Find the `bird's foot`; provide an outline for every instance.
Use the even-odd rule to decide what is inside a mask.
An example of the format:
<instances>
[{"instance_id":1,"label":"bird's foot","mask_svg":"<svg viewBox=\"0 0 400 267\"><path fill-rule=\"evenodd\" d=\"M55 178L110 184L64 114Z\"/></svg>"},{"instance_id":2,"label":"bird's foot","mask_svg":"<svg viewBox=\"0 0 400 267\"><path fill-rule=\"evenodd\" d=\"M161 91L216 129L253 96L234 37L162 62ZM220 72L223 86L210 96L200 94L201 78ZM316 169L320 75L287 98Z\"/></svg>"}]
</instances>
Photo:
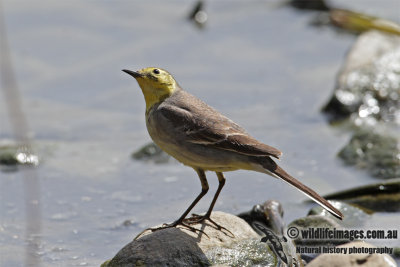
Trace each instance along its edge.
<instances>
[{"instance_id":1,"label":"bird's foot","mask_svg":"<svg viewBox=\"0 0 400 267\"><path fill-rule=\"evenodd\" d=\"M183 222L184 222L190 225L202 223L207 220L209 222L217 228L215 229L222 231L224 230L230 234L234 237L234 235L231 231L224 227L218 224L218 223L211 219L210 214L200 215L196 214L192 214L192 216L183 220Z\"/></svg>"},{"instance_id":2,"label":"bird's foot","mask_svg":"<svg viewBox=\"0 0 400 267\"><path fill-rule=\"evenodd\" d=\"M191 226L188 224L184 222L184 220L180 221L175 221L174 223L168 224L164 223L161 227L153 228L149 228L152 232L156 232L155 231L164 229L171 228L179 226L179 225L189 229L189 230L194 232L198 231L202 231L201 230Z\"/></svg>"},{"instance_id":3,"label":"bird's foot","mask_svg":"<svg viewBox=\"0 0 400 267\"><path fill-rule=\"evenodd\" d=\"M154 232L157 231L165 229L172 228L179 226L182 226L193 232L197 232L205 234L207 236L208 236L203 230L196 228L185 222L185 220L181 221L179 221L179 220L169 224L165 223L162 226L154 228L148 228L144 230L135 237L134 240L138 239L144 233L148 231Z\"/></svg>"}]
</instances>

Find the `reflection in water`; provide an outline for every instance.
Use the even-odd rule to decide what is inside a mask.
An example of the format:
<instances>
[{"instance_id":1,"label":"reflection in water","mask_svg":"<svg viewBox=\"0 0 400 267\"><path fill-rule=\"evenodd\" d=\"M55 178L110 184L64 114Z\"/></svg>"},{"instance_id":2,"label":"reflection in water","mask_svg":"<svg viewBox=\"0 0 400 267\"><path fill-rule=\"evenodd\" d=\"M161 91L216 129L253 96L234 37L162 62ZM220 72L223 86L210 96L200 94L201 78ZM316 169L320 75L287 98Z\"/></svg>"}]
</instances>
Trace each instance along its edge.
<instances>
[{"instance_id":1,"label":"reflection in water","mask_svg":"<svg viewBox=\"0 0 400 267\"><path fill-rule=\"evenodd\" d=\"M28 129L27 121L21 107L21 101L15 77L12 66L7 40L5 23L2 6L0 1L0 53L1 57L0 76L7 109L11 124L14 136L22 149L16 156L19 161L31 162L36 166L38 162L37 157L32 153L31 144L28 135ZM21 172L23 177L25 209L25 219L26 223L25 230L25 240L27 241L25 251L25 266L40 266L39 256L37 252L40 243L41 223L40 190L39 178L35 169L28 169Z\"/></svg>"}]
</instances>

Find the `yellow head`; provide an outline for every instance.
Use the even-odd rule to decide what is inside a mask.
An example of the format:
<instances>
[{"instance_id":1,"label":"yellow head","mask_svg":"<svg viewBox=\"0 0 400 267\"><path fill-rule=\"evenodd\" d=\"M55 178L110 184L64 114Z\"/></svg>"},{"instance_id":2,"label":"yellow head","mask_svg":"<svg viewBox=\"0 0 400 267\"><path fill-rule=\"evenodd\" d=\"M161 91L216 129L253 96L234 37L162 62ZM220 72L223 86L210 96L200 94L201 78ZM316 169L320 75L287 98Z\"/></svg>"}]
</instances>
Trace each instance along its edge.
<instances>
[{"instance_id":1,"label":"yellow head","mask_svg":"<svg viewBox=\"0 0 400 267\"><path fill-rule=\"evenodd\" d=\"M159 68L149 67L150 68L145 68L138 71L122 70L125 72L134 77L137 81L142 90L146 103L146 111L148 111L153 105L162 101L173 93L177 90L178 86L175 80L171 74L164 70Z\"/></svg>"}]
</instances>

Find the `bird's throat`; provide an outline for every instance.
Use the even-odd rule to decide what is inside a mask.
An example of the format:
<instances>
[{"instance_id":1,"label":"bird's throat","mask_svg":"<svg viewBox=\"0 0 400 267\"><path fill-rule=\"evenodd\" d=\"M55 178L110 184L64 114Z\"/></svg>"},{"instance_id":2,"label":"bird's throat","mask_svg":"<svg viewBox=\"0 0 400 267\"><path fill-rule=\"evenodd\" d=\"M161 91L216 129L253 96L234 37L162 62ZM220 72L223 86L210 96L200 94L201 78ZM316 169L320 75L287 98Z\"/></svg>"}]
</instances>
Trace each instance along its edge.
<instances>
[{"instance_id":1,"label":"bird's throat","mask_svg":"<svg viewBox=\"0 0 400 267\"><path fill-rule=\"evenodd\" d=\"M151 89L151 91L144 91L146 90L142 88L142 89L146 104L146 112L148 112L154 105L162 102L167 98L172 95L175 91L175 89L168 90L156 89Z\"/></svg>"},{"instance_id":2,"label":"bird's throat","mask_svg":"<svg viewBox=\"0 0 400 267\"><path fill-rule=\"evenodd\" d=\"M146 112L148 112L154 105L159 103L166 99L168 96L169 98L169 94L155 95L157 94L144 94L144 96L146 104Z\"/></svg>"},{"instance_id":3,"label":"bird's throat","mask_svg":"<svg viewBox=\"0 0 400 267\"><path fill-rule=\"evenodd\" d=\"M145 100L146 104L146 113L150 110L152 106L163 101L174 93L177 89L177 87L175 83L170 84L164 83L155 82L147 80L137 79L139 85L142 90Z\"/></svg>"}]
</instances>

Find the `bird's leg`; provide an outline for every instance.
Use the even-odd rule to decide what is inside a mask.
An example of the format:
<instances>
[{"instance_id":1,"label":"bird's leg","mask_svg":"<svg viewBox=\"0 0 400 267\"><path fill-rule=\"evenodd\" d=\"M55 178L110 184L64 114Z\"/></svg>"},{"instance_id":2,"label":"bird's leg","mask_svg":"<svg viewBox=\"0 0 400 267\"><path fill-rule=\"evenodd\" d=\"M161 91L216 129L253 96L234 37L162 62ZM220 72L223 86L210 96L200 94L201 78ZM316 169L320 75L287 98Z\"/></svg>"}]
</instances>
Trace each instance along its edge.
<instances>
[{"instance_id":1,"label":"bird's leg","mask_svg":"<svg viewBox=\"0 0 400 267\"><path fill-rule=\"evenodd\" d=\"M146 230L151 230L152 232L163 229L168 228L175 227L179 225L181 225L188 228L192 231L202 231L191 226L187 223L185 223L185 218L187 215L199 201L208 191L209 187L206 177L205 173L203 170L199 169L195 169L199 177L201 182L202 190L200 193L187 209L176 221L170 224L164 224L163 226L155 228L149 228Z\"/></svg>"},{"instance_id":2,"label":"bird's leg","mask_svg":"<svg viewBox=\"0 0 400 267\"><path fill-rule=\"evenodd\" d=\"M204 216L205 218L209 219L212 211L215 205L216 201L219 196L220 193L222 189L225 184L225 177L224 177L222 172L216 172L218 178L219 184L217 190L215 194L208 210Z\"/></svg>"},{"instance_id":3,"label":"bird's leg","mask_svg":"<svg viewBox=\"0 0 400 267\"><path fill-rule=\"evenodd\" d=\"M208 210L205 215L199 215L195 214L191 217L184 220L186 222L190 224L194 224L204 222L202 221L207 220L209 221L219 229L217 230L221 230L223 229L227 231L233 235L229 230L224 227L221 226L211 219L211 213L213 209L217 199L225 183L225 178L222 172L216 172L219 181L219 185L217 190L214 196L210 206Z\"/></svg>"}]
</instances>

